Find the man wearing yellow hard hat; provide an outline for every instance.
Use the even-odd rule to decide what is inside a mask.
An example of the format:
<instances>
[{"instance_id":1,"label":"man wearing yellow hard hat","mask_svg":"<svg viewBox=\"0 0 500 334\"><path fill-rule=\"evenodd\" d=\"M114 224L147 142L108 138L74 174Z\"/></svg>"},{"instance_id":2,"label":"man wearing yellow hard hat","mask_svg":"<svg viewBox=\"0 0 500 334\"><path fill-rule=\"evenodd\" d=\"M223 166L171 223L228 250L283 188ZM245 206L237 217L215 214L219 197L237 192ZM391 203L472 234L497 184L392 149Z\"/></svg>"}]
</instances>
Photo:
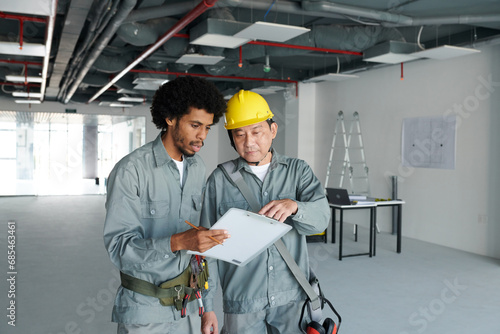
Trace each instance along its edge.
<instances>
[{"instance_id":1,"label":"man wearing yellow hard hat","mask_svg":"<svg viewBox=\"0 0 500 334\"><path fill-rule=\"evenodd\" d=\"M241 90L228 101L225 117L225 127L228 131L231 143L238 153L240 157L218 166L208 179L202 211L201 224L206 227L211 227L229 208L238 208L255 212L232 179L233 175L241 175L256 200L253 206L259 205L259 213L278 220L283 223L291 225L292 229L281 239L302 271L309 279L309 265L306 241L306 235L321 233L326 229L330 218L330 210L321 184L305 161L281 155L272 148L272 143L277 134L278 124L273 121L273 114L264 98L257 93ZM219 280L223 290L224 323L221 333L241 334L250 333L280 333L287 334L302 333L298 325L300 314L306 295L273 244L272 246L242 267L221 261L211 266L210 277L213 282L204 299L207 310L211 310L215 284ZM211 333L210 326L216 333L218 329L217 319L206 319L202 323L202 333Z\"/></svg>"}]
</instances>

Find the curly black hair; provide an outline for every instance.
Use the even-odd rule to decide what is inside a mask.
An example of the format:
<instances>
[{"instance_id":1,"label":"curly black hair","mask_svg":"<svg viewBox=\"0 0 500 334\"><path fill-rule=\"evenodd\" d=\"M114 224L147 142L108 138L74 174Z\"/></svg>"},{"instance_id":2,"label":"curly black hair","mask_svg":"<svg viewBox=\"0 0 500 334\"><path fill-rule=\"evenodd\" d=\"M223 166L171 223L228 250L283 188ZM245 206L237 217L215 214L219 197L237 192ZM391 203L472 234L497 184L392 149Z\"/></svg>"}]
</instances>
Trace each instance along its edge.
<instances>
[{"instance_id":1,"label":"curly black hair","mask_svg":"<svg viewBox=\"0 0 500 334\"><path fill-rule=\"evenodd\" d=\"M188 76L179 77L162 85L155 93L150 109L152 116L152 120L158 129L165 130L167 129L166 119L180 119L183 115L188 114L191 107L205 110L209 113L214 115L213 123L216 124L222 116L226 109L226 104L222 95L215 85L203 78Z\"/></svg>"}]
</instances>

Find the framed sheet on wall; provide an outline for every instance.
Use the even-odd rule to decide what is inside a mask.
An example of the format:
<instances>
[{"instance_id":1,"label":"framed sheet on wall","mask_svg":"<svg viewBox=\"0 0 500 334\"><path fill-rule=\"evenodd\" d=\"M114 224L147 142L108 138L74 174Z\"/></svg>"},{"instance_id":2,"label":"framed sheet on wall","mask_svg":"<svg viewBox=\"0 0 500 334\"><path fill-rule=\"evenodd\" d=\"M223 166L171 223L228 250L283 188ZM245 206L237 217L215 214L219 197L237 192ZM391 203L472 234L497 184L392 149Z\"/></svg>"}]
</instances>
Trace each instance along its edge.
<instances>
[{"instance_id":1,"label":"framed sheet on wall","mask_svg":"<svg viewBox=\"0 0 500 334\"><path fill-rule=\"evenodd\" d=\"M456 141L456 116L445 117L426 117L408 118L403 120L402 137L402 162L403 166L412 167L445 169L455 169Z\"/></svg>"}]
</instances>

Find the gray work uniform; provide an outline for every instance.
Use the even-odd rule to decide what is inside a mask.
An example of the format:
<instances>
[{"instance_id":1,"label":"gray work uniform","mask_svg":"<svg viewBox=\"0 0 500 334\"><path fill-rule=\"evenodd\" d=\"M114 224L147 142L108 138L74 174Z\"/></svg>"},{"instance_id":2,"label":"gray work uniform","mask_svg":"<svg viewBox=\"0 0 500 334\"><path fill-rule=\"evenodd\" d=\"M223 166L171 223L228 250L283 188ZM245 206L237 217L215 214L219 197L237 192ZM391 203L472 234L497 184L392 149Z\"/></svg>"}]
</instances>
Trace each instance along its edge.
<instances>
[{"instance_id":1,"label":"gray work uniform","mask_svg":"<svg viewBox=\"0 0 500 334\"><path fill-rule=\"evenodd\" d=\"M107 186L108 190L106 204L107 213L104 228L104 242L112 263L122 272L157 285L174 278L183 272L190 262L190 256L184 251L172 252L170 242L172 235L185 231L190 228L183 220L187 220L198 226L201 211L202 197L206 175L205 165L199 156L185 157L184 183L181 189L179 172L174 162L167 153L163 145L160 134L156 139L131 153L118 162L110 174ZM180 313L172 306L162 306L158 299L130 291L120 286L118 289L112 315L112 321L127 324L150 324L176 321L181 318ZM187 313L195 313L198 319L198 306L196 302L189 302Z\"/></svg>"},{"instance_id":2,"label":"gray work uniform","mask_svg":"<svg viewBox=\"0 0 500 334\"><path fill-rule=\"evenodd\" d=\"M282 239L291 254L304 273L309 277L309 261L305 236L322 232L327 228L330 217L330 211L323 187L307 163L301 160L280 155L274 151L268 173L262 182L251 170L248 164L241 158L234 160L244 179L262 207L272 200L291 199L297 202L299 211L284 222L294 227ZM291 302L303 302L306 296L299 284L284 262L274 244L242 268L220 260L214 267L215 261L210 260L210 275L209 284L211 288L206 294L204 300L207 311L211 309L214 292L214 280L219 280L223 290L223 309L226 314L254 313L269 308L285 305ZM232 208L251 210L248 203L235 185L223 173L220 166L209 176L202 211L201 224L206 227L213 225L225 212ZM218 278L215 270L218 266ZM298 318L289 321L297 322Z\"/></svg>"}]
</instances>

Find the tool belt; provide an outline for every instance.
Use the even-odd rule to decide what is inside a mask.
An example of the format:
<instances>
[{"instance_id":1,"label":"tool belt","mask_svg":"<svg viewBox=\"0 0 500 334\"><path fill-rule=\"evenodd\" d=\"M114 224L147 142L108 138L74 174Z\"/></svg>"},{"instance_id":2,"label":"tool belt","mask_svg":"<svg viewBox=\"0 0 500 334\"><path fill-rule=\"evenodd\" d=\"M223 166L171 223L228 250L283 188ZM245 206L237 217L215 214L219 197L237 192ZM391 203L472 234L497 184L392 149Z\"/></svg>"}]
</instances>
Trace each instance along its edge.
<instances>
[{"instance_id":1,"label":"tool belt","mask_svg":"<svg viewBox=\"0 0 500 334\"><path fill-rule=\"evenodd\" d=\"M191 266L189 265L180 275L157 286L147 281L120 272L121 282L122 286L127 289L144 295L158 298L162 306L175 306L178 311L182 309L182 302L186 295L189 295L189 302L190 302L196 299L195 291L197 291L189 286L192 272ZM202 270L198 275L197 286L199 290L204 289L209 276L208 265L204 265Z\"/></svg>"}]
</instances>

